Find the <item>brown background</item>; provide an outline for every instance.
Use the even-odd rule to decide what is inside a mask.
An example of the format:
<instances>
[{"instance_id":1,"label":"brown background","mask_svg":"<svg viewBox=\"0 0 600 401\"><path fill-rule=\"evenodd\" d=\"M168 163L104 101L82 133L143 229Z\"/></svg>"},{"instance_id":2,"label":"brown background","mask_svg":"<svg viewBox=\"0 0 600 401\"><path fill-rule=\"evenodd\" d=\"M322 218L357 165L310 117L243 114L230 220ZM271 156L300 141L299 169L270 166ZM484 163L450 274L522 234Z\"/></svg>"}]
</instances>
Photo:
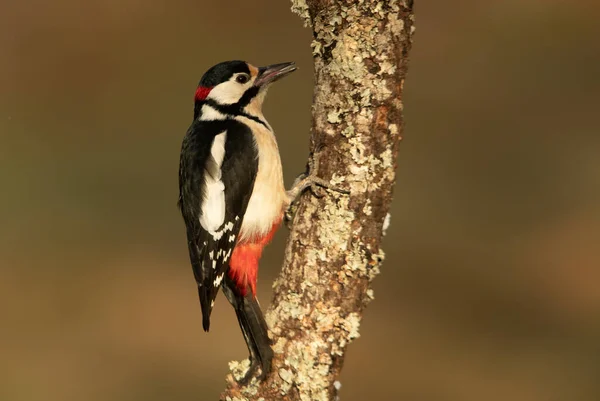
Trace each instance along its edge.
<instances>
[{"instance_id":1,"label":"brown background","mask_svg":"<svg viewBox=\"0 0 600 401\"><path fill-rule=\"evenodd\" d=\"M208 66L225 59L242 58L259 65L295 59L301 70L272 88L265 112L278 135L288 186L306 161L312 85L311 34L290 11L288 1L111 0L1 1L0 6L0 343L0 401L124 401L213 400L224 386L227 362L247 355L233 312L222 296L218 298L210 335L202 332L200 310L187 254L183 224L176 208L179 146L192 117L192 98L197 81ZM342 400L480 401L591 401L600 399L600 142L598 116L600 85L599 7L595 1L522 0L449 2L416 0L417 30L405 95L406 128L401 150L391 227L384 242L387 258L381 276L374 282L375 298L362 321L361 338L350 346L342 378ZM258 291L265 307L270 298L270 285L281 263L286 229L265 252Z\"/></svg>"}]
</instances>

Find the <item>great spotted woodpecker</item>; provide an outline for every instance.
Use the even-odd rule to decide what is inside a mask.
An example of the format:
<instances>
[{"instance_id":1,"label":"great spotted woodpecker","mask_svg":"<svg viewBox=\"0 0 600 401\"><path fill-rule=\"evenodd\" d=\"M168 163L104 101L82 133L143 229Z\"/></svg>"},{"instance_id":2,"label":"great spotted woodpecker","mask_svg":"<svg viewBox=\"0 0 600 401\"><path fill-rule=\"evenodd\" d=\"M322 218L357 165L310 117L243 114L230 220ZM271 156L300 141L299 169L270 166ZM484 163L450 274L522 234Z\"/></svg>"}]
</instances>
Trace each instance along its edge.
<instances>
[{"instance_id":1,"label":"great spotted woodpecker","mask_svg":"<svg viewBox=\"0 0 600 401\"><path fill-rule=\"evenodd\" d=\"M183 140L179 172L179 207L186 225L189 254L199 293L205 331L209 330L211 310L220 287L234 308L249 350L251 365L246 375L240 382L244 383L254 376L260 366L262 379L269 373L273 354L266 324L256 297L258 265L263 249L271 240L291 202L306 188L314 184L327 185L313 174L298 179L290 191L285 191L280 155L272 128L263 116L262 105L270 84L296 70L295 63L283 63L258 68L243 61L228 61L213 66L202 76L195 94L194 119Z\"/></svg>"}]
</instances>

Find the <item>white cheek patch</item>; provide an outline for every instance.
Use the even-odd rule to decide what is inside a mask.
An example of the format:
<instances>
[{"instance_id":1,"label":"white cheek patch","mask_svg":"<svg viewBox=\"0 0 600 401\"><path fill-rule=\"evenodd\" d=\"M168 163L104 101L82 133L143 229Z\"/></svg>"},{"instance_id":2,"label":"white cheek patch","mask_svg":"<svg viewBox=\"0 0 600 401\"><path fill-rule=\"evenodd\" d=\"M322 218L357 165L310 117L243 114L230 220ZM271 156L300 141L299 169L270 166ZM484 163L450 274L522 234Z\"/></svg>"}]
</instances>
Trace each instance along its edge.
<instances>
[{"instance_id":1,"label":"white cheek patch","mask_svg":"<svg viewBox=\"0 0 600 401\"><path fill-rule=\"evenodd\" d=\"M218 85L213 88L208 95L207 98L213 100L218 104L227 105L234 104L238 102L244 94L246 90L250 88L254 82L254 78L251 78L247 83L243 84L238 83L235 79L239 74L234 74L229 80Z\"/></svg>"},{"instance_id":2,"label":"white cheek patch","mask_svg":"<svg viewBox=\"0 0 600 401\"><path fill-rule=\"evenodd\" d=\"M245 87L239 84L234 81L227 81L216 86L212 89L207 98L215 101L216 103L225 105L237 103L243 95L245 91Z\"/></svg>"},{"instance_id":3,"label":"white cheek patch","mask_svg":"<svg viewBox=\"0 0 600 401\"><path fill-rule=\"evenodd\" d=\"M204 176L205 182L204 197L202 201L200 213L200 223L203 228L214 235L214 234L223 223L225 216L225 188L221 178L221 167L225 154L225 145L227 134L225 131L215 137L211 149L211 154L206 163Z\"/></svg>"}]
</instances>

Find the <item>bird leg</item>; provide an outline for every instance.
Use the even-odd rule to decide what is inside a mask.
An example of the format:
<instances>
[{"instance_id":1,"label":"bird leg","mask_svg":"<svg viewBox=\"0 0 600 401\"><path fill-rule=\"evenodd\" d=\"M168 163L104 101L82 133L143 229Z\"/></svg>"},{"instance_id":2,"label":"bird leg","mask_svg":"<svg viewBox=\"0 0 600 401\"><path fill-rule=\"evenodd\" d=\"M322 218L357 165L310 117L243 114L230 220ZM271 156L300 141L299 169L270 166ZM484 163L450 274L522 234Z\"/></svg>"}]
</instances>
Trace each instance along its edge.
<instances>
[{"instance_id":1,"label":"bird leg","mask_svg":"<svg viewBox=\"0 0 600 401\"><path fill-rule=\"evenodd\" d=\"M314 195L318 197L322 197L318 192L318 187L324 188L344 194L349 194L349 191L334 187L325 179L318 177L319 162L319 158L314 156L314 154L309 158L308 165L308 173L303 173L298 176L294 182L291 189L287 191L288 201L288 209L286 210L285 219L288 227L292 220L296 210L299 197L307 188L310 188Z\"/></svg>"}]
</instances>

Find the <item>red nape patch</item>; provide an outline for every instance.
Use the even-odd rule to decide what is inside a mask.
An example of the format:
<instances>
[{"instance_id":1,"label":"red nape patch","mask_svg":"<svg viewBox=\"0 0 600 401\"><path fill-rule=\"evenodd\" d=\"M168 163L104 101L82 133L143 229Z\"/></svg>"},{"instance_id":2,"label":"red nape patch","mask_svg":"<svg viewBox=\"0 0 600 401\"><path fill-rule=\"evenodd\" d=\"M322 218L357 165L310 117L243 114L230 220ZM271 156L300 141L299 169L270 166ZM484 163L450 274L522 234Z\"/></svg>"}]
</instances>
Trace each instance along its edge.
<instances>
[{"instance_id":1,"label":"red nape patch","mask_svg":"<svg viewBox=\"0 0 600 401\"><path fill-rule=\"evenodd\" d=\"M196 91L195 94L195 100L198 101L206 99L206 98L212 89L212 87L205 87L199 86Z\"/></svg>"},{"instance_id":2,"label":"red nape patch","mask_svg":"<svg viewBox=\"0 0 600 401\"><path fill-rule=\"evenodd\" d=\"M238 289L244 297L247 293L247 289L249 286L253 295L256 298L256 287L258 272L258 265L264 248L272 239L281 221L277 221L266 235L260 238L254 238L249 242L238 243L233 250L229 266L229 277L235 282Z\"/></svg>"}]
</instances>

